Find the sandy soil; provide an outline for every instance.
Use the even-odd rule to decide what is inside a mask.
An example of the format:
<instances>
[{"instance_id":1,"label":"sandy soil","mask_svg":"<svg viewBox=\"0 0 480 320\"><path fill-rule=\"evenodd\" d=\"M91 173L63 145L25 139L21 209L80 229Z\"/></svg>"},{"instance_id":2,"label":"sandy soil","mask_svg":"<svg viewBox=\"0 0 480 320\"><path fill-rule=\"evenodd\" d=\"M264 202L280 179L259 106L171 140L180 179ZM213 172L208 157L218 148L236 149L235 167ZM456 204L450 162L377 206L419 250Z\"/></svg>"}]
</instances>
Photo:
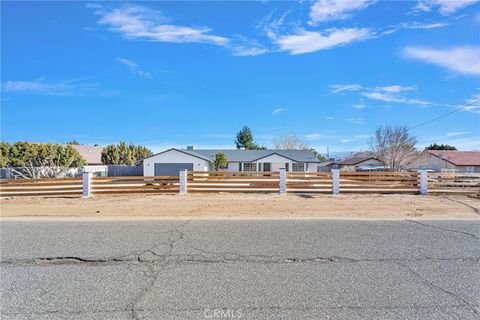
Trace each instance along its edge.
<instances>
[{"instance_id":1,"label":"sandy soil","mask_svg":"<svg viewBox=\"0 0 480 320\"><path fill-rule=\"evenodd\" d=\"M103 220L120 219L233 219L317 218L360 219L409 219L413 218L426 219L480 219L480 200L463 196L374 195L342 195L338 196L326 195L291 195L283 196L263 194L191 194L187 195L145 195L99 196L87 199L75 198L19 198L1 199L0 204L1 219L97 219Z\"/></svg>"}]
</instances>

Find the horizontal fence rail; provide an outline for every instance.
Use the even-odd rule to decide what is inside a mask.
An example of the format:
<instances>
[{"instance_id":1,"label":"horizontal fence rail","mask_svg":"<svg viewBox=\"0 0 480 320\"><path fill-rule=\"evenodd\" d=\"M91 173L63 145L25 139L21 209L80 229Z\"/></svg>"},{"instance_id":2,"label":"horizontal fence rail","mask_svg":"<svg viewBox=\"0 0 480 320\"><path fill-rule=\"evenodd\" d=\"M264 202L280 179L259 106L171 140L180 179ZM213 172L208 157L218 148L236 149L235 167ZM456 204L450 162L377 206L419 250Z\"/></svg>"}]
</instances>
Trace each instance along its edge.
<instances>
[{"instance_id":1,"label":"horizontal fence rail","mask_svg":"<svg viewBox=\"0 0 480 320\"><path fill-rule=\"evenodd\" d=\"M345 193L419 193L419 174L416 172L340 172L340 192Z\"/></svg>"},{"instance_id":2,"label":"horizontal fence rail","mask_svg":"<svg viewBox=\"0 0 480 320\"><path fill-rule=\"evenodd\" d=\"M286 193L332 193L332 174L329 172L286 172Z\"/></svg>"},{"instance_id":3,"label":"horizontal fence rail","mask_svg":"<svg viewBox=\"0 0 480 320\"><path fill-rule=\"evenodd\" d=\"M125 177L93 177L91 180L91 191L92 195L101 194L114 194L137 193L179 193L179 180L178 176L140 176L142 177L129 176Z\"/></svg>"},{"instance_id":4,"label":"horizontal fence rail","mask_svg":"<svg viewBox=\"0 0 480 320\"><path fill-rule=\"evenodd\" d=\"M72 178L53 178L31 179L0 179L0 196L4 197L17 196L82 196L83 182L81 177L76 177Z\"/></svg>"},{"instance_id":5,"label":"horizontal fence rail","mask_svg":"<svg viewBox=\"0 0 480 320\"><path fill-rule=\"evenodd\" d=\"M431 172L433 173L428 173L428 185L429 193L462 194L480 194L480 173L453 173L449 172L441 173L435 173Z\"/></svg>"},{"instance_id":6,"label":"horizontal fence rail","mask_svg":"<svg viewBox=\"0 0 480 320\"><path fill-rule=\"evenodd\" d=\"M187 171L187 193L204 192L244 192L267 193L279 192L279 172L260 172L238 171L234 172L200 171Z\"/></svg>"}]
</instances>

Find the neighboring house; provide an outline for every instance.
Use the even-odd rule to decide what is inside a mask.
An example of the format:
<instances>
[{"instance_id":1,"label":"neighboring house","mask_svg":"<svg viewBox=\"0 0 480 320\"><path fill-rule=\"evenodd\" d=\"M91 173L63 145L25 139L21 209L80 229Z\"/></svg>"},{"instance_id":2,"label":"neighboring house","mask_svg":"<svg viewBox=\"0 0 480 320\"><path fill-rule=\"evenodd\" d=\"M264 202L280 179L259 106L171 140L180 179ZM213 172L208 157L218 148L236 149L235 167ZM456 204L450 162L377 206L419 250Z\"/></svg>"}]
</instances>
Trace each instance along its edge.
<instances>
[{"instance_id":1,"label":"neighboring house","mask_svg":"<svg viewBox=\"0 0 480 320\"><path fill-rule=\"evenodd\" d=\"M333 168L337 167L336 166L334 161L324 161L320 163L319 162L317 171L320 172L330 172Z\"/></svg>"},{"instance_id":2,"label":"neighboring house","mask_svg":"<svg viewBox=\"0 0 480 320\"><path fill-rule=\"evenodd\" d=\"M70 146L77 150L82 157L86 160L88 166L89 165L102 165L101 157L101 153L103 149L103 147L98 146L94 146L80 145L70 144ZM63 145L66 146L68 145Z\"/></svg>"},{"instance_id":3,"label":"neighboring house","mask_svg":"<svg viewBox=\"0 0 480 320\"><path fill-rule=\"evenodd\" d=\"M454 151L432 150L427 150L420 154L410 161L408 168L412 170L419 169L425 169L432 170L436 172L440 172L443 170L455 170L459 172L465 172L480 173L480 152L476 151Z\"/></svg>"},{"instance_id":4,"label":"neighboring house","mask_svg":"<svg viewBox=\"0 0 480 320\"><path fill-rule=\"evenodd\" d=\"M372 157L353 157L348 159L341 161L335 163L341 171L365 171L384 170L386 167L384 163L380 160L376 158Z\"/></svg>"},{"instance_id":5,"label":"neighboring house","mask_svg":"<svg viewBox=\"0 0 480 320\"><path fill-rule=\"evenodd\" d=\"M96 146L80 145L70 144L70 146L77 150L82 157L84 158L87 163L87 165L76 171L83 172L91 172L97 175L102 176L106 176L108 171L108 166L102 164L101 158L101 154L104 147ZM73 169L71 174L75 175L79 174L78 172L74 174Z\"/></svg>"},{"instance_id":6,"label":"neighboring house","mask_svg":"<svg viewBox=\"0 0 480 320\"><path fill-rule=\"evenodd\" d=\"M219 171L255 171L264 172L277 171L281 168L285 168L288 171L303 171L316 172L320 162L313 152L306 150L255 150L233 149L222 150L206 149L195 149L191 146L186 149L178 149L172 148L143 159L144 171L144 176L178 175L180 170L185 169L199 171L215 171L214 163L216 153L224 153L229 164L224 168Z\"/></svg>"}]
</instances>

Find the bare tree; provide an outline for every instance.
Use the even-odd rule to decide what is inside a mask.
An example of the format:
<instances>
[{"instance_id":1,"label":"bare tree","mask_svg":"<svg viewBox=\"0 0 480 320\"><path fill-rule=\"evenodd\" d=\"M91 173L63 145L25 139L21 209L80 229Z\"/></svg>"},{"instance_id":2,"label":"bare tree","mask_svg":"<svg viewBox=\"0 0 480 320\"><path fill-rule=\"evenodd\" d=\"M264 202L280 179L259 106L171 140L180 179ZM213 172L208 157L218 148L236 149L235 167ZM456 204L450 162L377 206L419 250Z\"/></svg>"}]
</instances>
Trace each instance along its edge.
<instances>
[{"instance_id":1,"label":"bare tree","mask_svg":"<svg viewBox=\"0 0 480 320\"><path fill-rule=\"evenodd\" d=\"M299 150L309 150L310 148L303 140L296 135L278 135L280 136L276 136L272 139L272 143L275 149Z\"/></svg>"},{"instance_id":2,"label":"bare tree","mask_svg":"<svg viewBox=\"0 0 480 320\"><path fill-rule=\"evenodd\" d=\"M393 171L402 169L409 156L416 150L415 147L417 141L415 137L410 135L407 127L405 126L394 127L388 126L379 126L376 130L374 135L369 142L371 149L375 156L381 160Z\"/></svg>"}]
</instances>

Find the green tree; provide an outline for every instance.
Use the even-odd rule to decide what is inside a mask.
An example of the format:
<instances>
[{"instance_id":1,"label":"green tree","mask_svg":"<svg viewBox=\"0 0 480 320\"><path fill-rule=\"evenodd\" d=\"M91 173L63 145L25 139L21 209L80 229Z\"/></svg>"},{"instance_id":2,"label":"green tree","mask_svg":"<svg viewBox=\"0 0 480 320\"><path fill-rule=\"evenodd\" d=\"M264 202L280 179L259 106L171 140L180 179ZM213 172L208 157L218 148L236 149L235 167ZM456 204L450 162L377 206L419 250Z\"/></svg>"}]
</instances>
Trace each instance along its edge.
<instances>
[{"instance_id":1,"label":"green tree","mask_svg":"<svg viewBox=\"0 0 480 320\"><path fill-rule=\"evenodd\" d=\"M215 156L215 169L217 172L220 168L227 167L228 163L228 161L224 153L217 153Z\"/></svg>"},{"instance_id":2,"label":"green tree","mask_svg":"<svg viewBox=\"0 0 480 320\"><path fill-rule=\"evenodd\" d=\"M128 144L122 141L117 145L109 145L102 150L101 159L103 164L110 165L108 164L131 165L135 165L144 158L152 155L152 151L145 147L140 145Z\"/></svg>"},{"instance_id":3,"label":"green tree","mask_svg":"<svg viewBox=\"0 0 480 320\"><path fill-rule=\"evenodd\" d=\"M254 141L253 135L249 127L245 126L237 133L235 144L237 149L244 148L248 150L262 150L266 149L266 147L257 145Z\"/></svg>"},{"instance_id":4,"label":"green tree","mask_svg":"<svg viewBox=\"0 0 480 320\"><path fill-rule=\"evenodd\" d=\"M69 141L65 144L72 145L80 145L80 143L74 139L74 140Z\"/></svg>"},{"instance_id":5,"label":"green tree","mask_svg":"<svg viewBox=\"0 0 480 320\"><path fill-rule=\"evenodd\" d=\"M62 176L71 168L78 168L86 165L86 161L81 156L76 149L69 145L65 146L57 144L36 144L25 142L16 142L15 144L7 146L8 144L2 143L1 149L2 155L2 161L12 168L14 175L25 178L41 178L58 177Z\"/></svg>"},{"instance_id":6,"label":"green tree","mask_svg":"<svg viewBox=\"0 0 480 320\"><path fill-rule=\"evenodd\" d=\"M446 144L442 144L440 145L436 143L435 143L426 147L425 150L446 150L455 151L458 149L454 146L453 146Z\"/></svg>"},{"instance_id":7,"label":"green tree","mask_svg":"<svg viewBox=\"0 0 480 320\"><path fill-rule=\"evenodd\" d=\"M0 142L0 168L4 168L8 166L9 166L10 162L9 156L11 147L10 144L9 144L5 142Z\"/></svg>"},{"instance_id":8,"label":"green tree","mask_svg":"<svg viewBox=\"0 0 480 320\"><path fill-rule=\"evenodd\" d=\"M318 160L322 161L326 161L327 159L327 158L319 153L314 149L312 148L310 148L310 150L315 156Z\"/></svg>"}]
</instances>

